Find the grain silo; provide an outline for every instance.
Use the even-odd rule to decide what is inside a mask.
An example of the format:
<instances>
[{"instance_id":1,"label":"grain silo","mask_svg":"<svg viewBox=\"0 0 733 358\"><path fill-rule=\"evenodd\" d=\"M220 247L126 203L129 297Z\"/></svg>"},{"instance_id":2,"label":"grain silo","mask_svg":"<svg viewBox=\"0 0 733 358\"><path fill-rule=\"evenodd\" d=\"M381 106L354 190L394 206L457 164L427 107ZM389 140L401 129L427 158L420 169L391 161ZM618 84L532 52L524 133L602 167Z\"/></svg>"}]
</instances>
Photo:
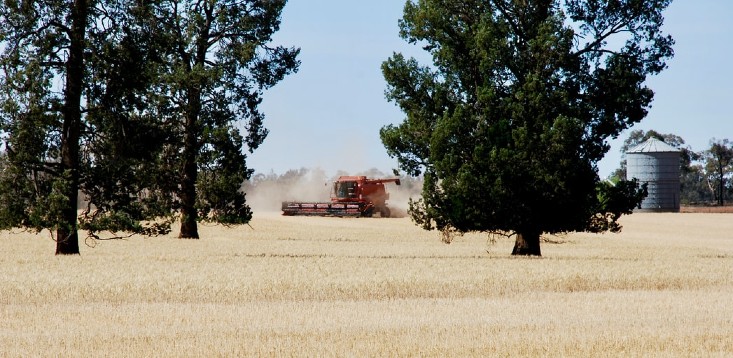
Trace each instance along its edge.
<instances>
[{"instance_id":1,"label":"grain silo","mask_svg":"<svg viewBox=\"0 0 733 358\"><path fill-rule=\"evenodd\" d=\"M626 153L627 165L627 178L636 178L642 183L647 183L648 195L641 204L641 211L668 212L679 212L680 206L680 151L673 147L655 138L650 139L632 148Z\"/></svg>"}]
</instances>

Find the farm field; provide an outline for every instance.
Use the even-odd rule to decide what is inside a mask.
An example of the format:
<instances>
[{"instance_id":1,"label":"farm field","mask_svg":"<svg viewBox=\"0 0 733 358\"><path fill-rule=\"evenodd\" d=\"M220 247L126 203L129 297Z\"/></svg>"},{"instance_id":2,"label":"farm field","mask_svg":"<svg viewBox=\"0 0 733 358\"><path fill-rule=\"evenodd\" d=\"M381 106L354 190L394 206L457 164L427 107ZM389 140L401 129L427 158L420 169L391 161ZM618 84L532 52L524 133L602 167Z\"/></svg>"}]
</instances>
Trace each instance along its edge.
<instances>
[{"instance_id":1,"label":"farm field","mask_svg":"<svg viewBox=\"0 0 733 358\"><path fill-rule=\"evenodd\" d=\"M123 357L140 356L193 357L230 356L435 356L653 356L733 356L733 214L662 214L640 213L622 218L623 233L596 235L579 233L547 238L541 258L510 257L514 240L475 234L455 238L449 246L441 242L439 234L416 228L409 219L286 217L273 213L257 213L250 227L200 226L202 240L178 240L175 232L168 237L97 242L94 248L82 244L81 256L54 257L54 244L47 231L40 234L0 232L0 357L87 356Z\"/></svg>"}]
</instances>

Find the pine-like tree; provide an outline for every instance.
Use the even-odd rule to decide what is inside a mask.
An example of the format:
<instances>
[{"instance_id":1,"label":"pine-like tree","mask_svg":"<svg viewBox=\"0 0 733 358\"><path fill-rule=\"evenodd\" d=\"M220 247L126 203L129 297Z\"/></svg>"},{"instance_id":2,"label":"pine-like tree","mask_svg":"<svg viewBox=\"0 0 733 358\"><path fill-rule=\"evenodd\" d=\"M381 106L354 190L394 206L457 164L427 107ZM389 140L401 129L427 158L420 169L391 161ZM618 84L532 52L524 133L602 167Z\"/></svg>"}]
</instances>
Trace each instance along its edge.
<instances>
[{"instance_id":1,"label":"pine-like tree","mask_svg":"<svg viewBox=\"0 0 733 358\"><path fill-rule=\"evenodd\" d=\"M597 163L609 149L606 140L645 118L654 93L643 84L647 77L665 69L665 60L673 56L671 37L662 34L663 12L669 0L636 1L544 0L419 0L406 2L399 34L407 41L418 44L431 54L433 63L427 67L396 53L382 65L388 86L387 97L407 114L403 124L384 126L380 136L390 155L397 158L400 168L411 174L426 173L422 198L411 204L411 217L426 229L516 233L515 255L540 255L540 234L584 230L594 231L619 230L617 218L639 204L645 193L635 182L621 182L612 187L598 179Z\"/></svg>"}]
</instances>

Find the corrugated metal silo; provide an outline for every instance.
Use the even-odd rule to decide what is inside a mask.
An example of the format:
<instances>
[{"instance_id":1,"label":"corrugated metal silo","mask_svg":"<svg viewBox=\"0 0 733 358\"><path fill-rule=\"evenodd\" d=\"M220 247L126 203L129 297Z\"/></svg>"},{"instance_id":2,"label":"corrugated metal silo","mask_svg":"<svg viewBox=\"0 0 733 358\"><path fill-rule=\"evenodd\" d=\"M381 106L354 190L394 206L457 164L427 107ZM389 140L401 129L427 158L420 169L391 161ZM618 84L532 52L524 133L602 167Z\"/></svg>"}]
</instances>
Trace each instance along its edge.
<instances>
[{"instance_id":1,"label":"corrugated metal silo","mask_svg":"<svg viewBox=\"0 0 733 358\"><path fill-rule=\"evenodd\" d=\"M642 183L648 183L648 195L641 204L641 211L670 212L679 212L680 206L680 151L658 139L650 138L650 139L632 148L626 153L627 165L627 178L636 178Z\"/></svg>"}]
</instances>

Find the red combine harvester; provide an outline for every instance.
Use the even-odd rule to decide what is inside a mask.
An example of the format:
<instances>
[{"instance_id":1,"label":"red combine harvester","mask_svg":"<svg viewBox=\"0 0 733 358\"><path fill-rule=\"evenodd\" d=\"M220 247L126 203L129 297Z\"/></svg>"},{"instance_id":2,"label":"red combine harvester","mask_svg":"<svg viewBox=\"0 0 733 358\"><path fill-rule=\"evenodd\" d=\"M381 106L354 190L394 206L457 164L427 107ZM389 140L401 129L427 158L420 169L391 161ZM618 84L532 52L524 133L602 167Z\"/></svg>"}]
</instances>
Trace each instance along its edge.
<instances>
[{"instance_id":1,"label":"red combine harvester","mask_svg":"<svg viewBox=\"0 0 733 358\"><path fill-rule=\"evenodd\" d=\"M392 182L400 186L400 179L396 178L388 179L369 179L365 176L341 176L333 184L333 189L331 193L331 202L282 202L283 215L340 216L370 217L379 212L381 217L390 217L390 209L385 205L390 195L386 192L384 184Z\"/></svg>"}]
</instances>

